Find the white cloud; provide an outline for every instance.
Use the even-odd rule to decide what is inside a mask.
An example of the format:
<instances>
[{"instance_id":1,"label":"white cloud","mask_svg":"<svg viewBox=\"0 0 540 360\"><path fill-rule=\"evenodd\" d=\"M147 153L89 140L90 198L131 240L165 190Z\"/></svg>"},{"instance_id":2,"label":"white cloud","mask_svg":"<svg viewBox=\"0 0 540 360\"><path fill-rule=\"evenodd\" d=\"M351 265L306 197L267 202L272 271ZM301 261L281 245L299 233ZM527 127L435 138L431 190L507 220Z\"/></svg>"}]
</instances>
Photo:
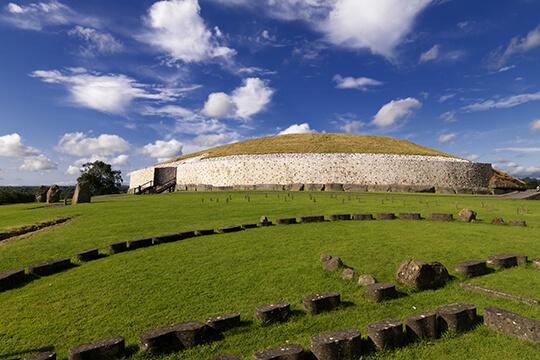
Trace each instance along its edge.
<instances>
[{"instance_id":1,"label":"white cloud","mask_svg":"<svg viewBox=\"0 0 540 360\"><path fill-rule=\"evenodd\" d=\"M438 102L444 102L450 99L455 97L456 95L455 93L451 93L451 94L442 95L438 100Z\"/></svg>"},{"instance_id":2,"label":"white cloud","mask_svg":"<svg viewBox=\"0 0 540 360\"><path fill-rule=\"evenodd\" d=\"M540 130L540 119L536 119L532 121L529 126L532 131Z\"/></svg>"},{"instance_id":3,"label":"white cloud","mask_svg":"<svg viewBox=\"0 0 540 360\"><path fill-rule=\"evenodd\" d=\"M508 148L500 148L495 150L498 151L511 151L528 153L533 152L540 152L540 147L523 148L515 147L510 147Z\"/></svg>"},{"instance_id":4,"label":"white cloud","mask_svg":"<svg viewBox=\"0 0 540 360\"><path fill-rule=\"evenodd\" d=\"M80 16L69 7L55 0L45 2L31 3L27 5L19 5L15 3L9 3L5 8L5 13L0 17L5 21L16 27L28 30L34 30L38 31L47 26L51 26L71 24L75 22L93 22L92 18L87 18Z\"/></svg>"},{"instance_id":5,"label":"white cloud","mask_svg":"<svg viewBox=\"0 0 540 360\"><path fill-rule=\"evenodd\" d=\"M354 120L352 121L345 121L345 124L336 126L341 130L347 133L358 133L366 124L363 122L359 120Z\"/></svg>"},{"instance_id":6,"label":"white cloud","mask_svg":"<svg viewBox=\"0 0 540 360\"><path fill-rule=\"evenodd\" d=\"M510 174L517 177L529 177L540 178L540 167L536 166L532 166L526 167L522 166L518 166L509 170Z\"/></svg>"},{"instance_id":7,"label":"white cloud","mask_svg":"<svg viewBox=\"0 0 540 360\"><path fill-rule=\"evenodd\" d=\"M181 155L182 153L183 144L175 139L173 139L167 142L159 140L154 143L150 143L146 145L141 149L141 153L153 158L156 158L158 162L166 161Z\"/></svg>"},{"instance_id":8,"label":"white cloud","mask_svg":"<svg viewBox=\"0 0 540 360\"><path fill-rule=\"evenodd\" d=\"M41 155L37 156L32 156L24 158L24 164L18 169L25 172L32 172L37 171L44 170L48 171L57 169L57 164L44 156L42 153Z\"/></svg>"},{"instance_id":9,"label":"white cloud","mask_svg":"<svg viewBox=\"0 0 540 360\"><path fill-rule=\"evenodd\" d=\"M510 168L514 168L519 166L518 164L514 162L511 162L506 165L506 166Z\"/></svg>"},{"instance_id":10,"label":"white cloud","mask_svg":"<svg viewBox=\"0 0 540 360\"><path fill-rule=\"evenodd\" d=\"M411 31L414 25L415 19L433 0L411 0L407 1L397 0L337 0L326 20L320 24L320 29L326 34L326 40L332 44L352 49L368 48L372 53L381 55L387 58L393 59L395 49Z\"/></svg>"},{"instance_id":11,"label":"white cloud","mask_svg":"<svg viewBox=\"0 0 540 360\"><path fill-rule=\"evenodd\" d=\"M290 126L286 129L278 133L280 134L277 135L295 134L314 133L317 131L315 130L310 128L309 124L308 123L305 123L301 124L294 124Z\"/></svg>"},{"instance_id":12,"label":"white cloud","mask_svg":"<svg viewBox=\"0 0 540 360\"><path fill-rule=\"evenodd\" d=\"M493 100L480 101L476 103L466 106L461 109L471 112L478 111L483 111L493 109L508 108L520 105L531 101L535 101L540 100L540 92L529 94L523 94L515 95L504 98Z\"/></svg>"},{"instance_id":13,"label":"white cloud","mask_svg":"<svg viewBox=\"0 0 540 360\"><path fill-rule=\"evenodd\" d=\"M526 53L540 46L540 26L539 26L532 30L523 38L514 37L506 48L502 46L489 53L487 57L487 66L493 68L502 68L514 55Z\"/></svg>"},{"instance_id":14,"label":"white cloud","mask_svg":"<svg viewBox=\"0 0 540 360\"><path fill-rule=\"evenodd\" d=\"M66 133L60 140L55 150L62 153L81 157L94 155L97 156L114 156L114 154L129 151L132 147L126 140L116 135L103 134L96 138L88 138L85 134L78 132L74 133Z\"/></svg>"},{"instance_id":15,"label":"white cloud","mask_svg":"<svg viewBox=\"0 0 540 360\"><path fill-rule=\"evenodd\" d=\"M138 83L133 79L122 74L111 74L105 75L97 73L92 73L83 68L72 68L67 71L62 71L54 70L50 71L38 70L31 73L31 77L41 78L42 82L65 85L70 95L70 101L77 105L112 114L124 114L135 99L143 99L157 101L171 101L177 98L183 91L187 91L192 89L177 89L154 87Z\"/></svg>"},{"instance_id":16,"label":"white cloud","mask_svg":"<svg viewBox=\"0 0 540 360\"><path fill-rule=\"evenodd\" d=\"M439 56L440 45L436 44L429 50L421 54L419 62L421 63L436 60Z\"/></svg>"},{"instance_id":17,"label":"white cloud","mask_svg":"<svg viewBox=\"0 0 540 360\"><path fill-rule=\"evenodd\" d=\"M381 82L370 78L362 77L358 78L348 77L343 78L341 75L337 74L332 78L336 83L336 88L341 89L356 89L362 91L367 91L370 86L378 86L384 84Z\"/></svg>"},{"instance_id":18,"label":"white cloud","mask_svg":"<svg viewBox=\"0 0 540 360\"><path fill-rule=\"evenodd\" d=\"M148 33L140 37L141 40L168 53L174 61L180 60L187 63L205 61L217 57L222 57L226 58L235 55L235 50L219 45L217 40L220 36L214 37L211 31L207 29L206 25L200 15L200 7L197 0L170 0L168 1L158 1L151 6L146 17L146 22L149 29Z\"/></svg>"},{"instance_id":19,"label":"white cloud","mask_svg":"<svg viewBox=\"0 0 540 360\"><path fill-rule=\"evenodd\" d=\"M70 165L67 170L66 170L64 174L67 175L79 175L80 173L81 168L77 166Z\"/></svg>"},{"instance_id":20,"label":"white cloud","mask_svg":"<svg viewBox=\"0 0 540 360\"><path fill-rule=\"evenodd\" d=\"M383 106L374 117L374 118L371 124L381 128L388 127L393 125L397 125L400 120L406 120L413 115L414 111L422 107L422 103L415 99L410 97L405 99L393 100L389 103Z\"/></svg>"},{"instance_id":21,"label":"white cloud","mask_svg":"<svg viewBox=\"0 0 540 360\"><path fill-rule=\"evenodd\" d=\"M440 144L450 142L454 140L455 140L457 136L455 136L457 135L452 133L452 134L441 135L437 140Z\"/></svg>"},{"instance_id":22,"label":"white cloud","mask_svg":"<svg viewBox=\"0 0 540 360\"><path fill-rule=\"evenodd\" d=\"M79 55L87 57L94 57L100 55L110 55L122 51L123 45L110 34L103 33L91 28L87 28L77 25L76 27L68 31L68 35L82 39L86 45L79 47Z\"/></svg>"},{"instance_id":23,"label":"white cloud","mask_svg":"<svg viewBox=\"0 0 540 360\"><path fill-rule=\"evenodd\" d=\"M222 92L216 93L211 93L208 98L204 105L204 109L200 112L203 114L210 117L216 117L220 118L233 117L236 113L238 109L236 105L232 100L230 96Z\"/></svg>"},{"instance_id":24,"label":"white cloud","mask_svg":"<svg viewBox=\"0 0 540 360\"><path fill-rule=\"evenodd\" d=\"M230 96L222 92L210 94L201 113L206 116L223 118L228 117L241 118L247 120L253 115L263 111L271 100L274 90L268 86L268 82L257 78L248 78L243 80L243 86L236 88Z\"/></svg>"},{"instance_id":25,"label":"white cloud","mask_svg":"<svg viewBox=\"0 0 540 360\"><path fill-rule=\"evenodd\" d=\"M474 154L472 154L468 156L467 159L473 161L475 161L479 159L480 157L481 156Z\"/></svg>"},{"instance_id":26,"label":"white cloud","mask_svg":"<svg viewBox=\"0 0 540 360\"><path fill-rule=\"evenodd\" d=\"M455 110L454 110L443 113L438 117L443 120L445 122L449 122L449 123L458 121L457 120L456 116L455 118L456 112Z\"/></svg>"},{"instance_id":27,"label":"white cloud","mask_svg":"<svg viewBox=\"0 0 540 360\"><path fill-rule=\"evenodd\" d=\"M211 147L221 143L224 143L230 140L230 136L226 134L212 134L210 135L200 135L193 139L193 142L205 147Z\"/></svg>"},{"instance_id":28,"label":"white cloud","mask_svg":"<svg viewBox=\"0 0 540 360\"><path fill-rule=\"evenodd\" d=\"M14 133L10 135L0 136L0 156L13 157L22 157L37 156L41 154L39 150L22 144L20 134Z\"/></svg>"}]
</instances>

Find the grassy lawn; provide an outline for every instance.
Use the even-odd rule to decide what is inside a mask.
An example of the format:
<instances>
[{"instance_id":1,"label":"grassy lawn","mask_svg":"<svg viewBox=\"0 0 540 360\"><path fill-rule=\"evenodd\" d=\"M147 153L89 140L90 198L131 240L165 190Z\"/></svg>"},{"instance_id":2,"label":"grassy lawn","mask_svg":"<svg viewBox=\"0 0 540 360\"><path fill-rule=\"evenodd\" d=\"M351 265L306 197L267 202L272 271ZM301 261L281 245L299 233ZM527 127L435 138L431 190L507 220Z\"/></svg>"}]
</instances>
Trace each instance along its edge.
<instances>
[{"instance_id":1,"label":"grassy lawn","mask_svg":"<svg viewBox=\"0 0 540 360\"><path fill-rule=\"evenodd\" d=\"M514 300L498 299L458 288L458 280L539 299L540 271L529 264L506 270L498 270L479 278L465 279L454 271L454 264L503 252L540 257L540 201L500 200L478 196L449 196L434 194L386 194L312 193L317 202L310 200L309 193L250 193L248 202L244 192L179 193L161 195L99 199L89 204L39 209L36 204L0 206L0 231L59 217L73 217L70 221L32 234L0 242L0 272L20 268L42 261L69 256L77 266L58 274L35 279L20 287L0 293L0 359L8 359L51 349L56 351L59 359L67 359L68 348L114 335L125 336L131 359L206 359L221 353L234 353L248 360L255 351L296 342L308 349L310 335L347 327L358 328L365 339L369 323L387 318L404 320L406 316L456 302L476 304L478 316L482 315L484 306L495 306L540 320L540 309ZM75 260L77 252L95 248L107 255L107 243L186 231L257 222L262 214L274 222L276 218L332 214L336 213L419 212L425 219L431 211L456 214L465 207L478 211L478 221L473 223L399 220L377 221L346 221L288 225L251 229L237 233L206 236L130 251L82 264ZM409 345L399 350L366 354L364 359L537 359L540 347L480 326L465 334L444 334L441 339ZM340 278L340 274L323 270L319 258L324 252L338 257L360 274L369 273L379 281L395 282L395 272L402 261L413 258L425 261L440 261L454 277L444 288L420 292L403 285L396 286L402 297L378 304L368 301L364 287ZM232 312L241 312L242 326L225 332L223 337L186 351L153 357L138 352L138 336L146 330L189 320L203 321L208 317ZM302 307L302 296L338 290L344 303L336 310L316 315L305 314ZM254 307L282 301L290 301L293 314L288 322L266 325L256 323ZM497 215L507 220L526 220L526 228L490 224ZM520 210L522 201L529 213Z\"/></svg>"}]
</instances>

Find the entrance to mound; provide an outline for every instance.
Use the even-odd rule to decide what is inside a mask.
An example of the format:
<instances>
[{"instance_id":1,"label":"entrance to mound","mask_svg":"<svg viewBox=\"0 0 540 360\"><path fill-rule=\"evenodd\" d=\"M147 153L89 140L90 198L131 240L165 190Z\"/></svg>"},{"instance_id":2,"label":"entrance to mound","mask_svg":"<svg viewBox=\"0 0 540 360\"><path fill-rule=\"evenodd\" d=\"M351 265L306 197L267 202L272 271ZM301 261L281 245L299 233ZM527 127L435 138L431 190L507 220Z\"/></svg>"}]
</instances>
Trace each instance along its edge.
<instances>
[{"instance_id":1,"label":"entrance to mound","mask_svg":"<svg viewBox=\"0 0 540 360\"><path fill-rule=\"evenodd\" d=\"M155 192L158 193L164 192L168 190L174 189L176 184L176 180L177 168L175 167L156 167L154 173L154 184Z\"/></svg>"}]
</instances>

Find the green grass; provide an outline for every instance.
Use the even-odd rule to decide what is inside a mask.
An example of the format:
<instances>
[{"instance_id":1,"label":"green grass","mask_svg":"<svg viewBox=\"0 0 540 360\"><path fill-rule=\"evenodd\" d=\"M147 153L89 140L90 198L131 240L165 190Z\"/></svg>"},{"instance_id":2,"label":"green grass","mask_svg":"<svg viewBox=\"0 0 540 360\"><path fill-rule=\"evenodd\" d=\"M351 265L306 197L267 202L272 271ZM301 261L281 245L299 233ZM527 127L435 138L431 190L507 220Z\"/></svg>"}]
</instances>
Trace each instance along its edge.
<instances>
[{"instance_id":1,"label":"green grass","mask_svg":"<svg viewBox=\"0 0 540 360\"><path fill-rule=\"evenodd\" d=\"M346 134L318 133L294 134L274 136L247 140L217 147L186 155L170 160L164 163L173 162L207 154L205 158L239 155L247 155L289 153L364 153L410 155L456 157L451 155L424 147L405 140L381 136Z\"/></svg>"},{"instance_id":2,"label":"green grass","mask_svg":"<svg viewBox=\"0 0 540 360\"><path fill-rule=\"evenodd\" d=\"M360 194L337 193L337 199L330 199L330 193L312 193L317 202L310 201L308 193L291 193L294 199L281 193L250 193L249 203L243 193L181 193L97 200L91 203L59 208L34 209L35 204L0 206L0 230L59 217L74 216L71 221L27 236L0 242L0 271L22 268L41 261L62 257L74 258L77 252L96 247L107 254L107 243L185 231L257 222L262 214L274 222L276 218L339 213L420 212L425 219L429 212L451 212L457 219L456 200L459 208L468 207L479 212L476 223L395 220L385 221L347 221L277 226L195 238L104 257L51 276L36 279L18 288L0 293L0 359L9 359L54 348L60 359L67 359L67 350L73 346L116 335L125 336L131 359L204 359L230 351L248 360L257 350L298 342L308 350L310 335L348 327L359 328L365 339L367 324L386 318L404 319L410 315L442 305L463 301L476 305L480 316L484 306L495 306L540 320L538 307L526 305L514 300L498 299L458 288L458 280L539 299L540 271L529 264L467 280L453 271L455 263L505 252L540 257L540 202L524 202L530 212L516 215L516 207L521 208L522 201L469 196ZM365 355L365 359L491 359L496 358L517 359L538 357L539 347L481 326L463 335L447 334L435 341L413 344L399 350ZM341 257L345 264L358 272L371 274L379 281L395 281L395 273L401 261L412 258L443 263L455 278L442 289L419 292L402 285L396 286L403 297L382 303L368 302L364 287L340 279L339 274L322 270L319 256L323 253ZM223 338L189 350L158 357L151 357L138 352L138 336L145 330L191 320L203 321L207 317L236 311L242 314L243 326L225 332ZM340 291L343 304L337 310L317 315L305 314L301 297L326 291ZM290 301L294 316L284 324L260 325L254 319L254 307L281 301ZM527 220L526 228L492 225L490 220L498 215L504 219ZM489 204L488 211L479 209L482 202ZM232 200L224 202L227 195L232 195Z\"/></svg>"}]
</instances>

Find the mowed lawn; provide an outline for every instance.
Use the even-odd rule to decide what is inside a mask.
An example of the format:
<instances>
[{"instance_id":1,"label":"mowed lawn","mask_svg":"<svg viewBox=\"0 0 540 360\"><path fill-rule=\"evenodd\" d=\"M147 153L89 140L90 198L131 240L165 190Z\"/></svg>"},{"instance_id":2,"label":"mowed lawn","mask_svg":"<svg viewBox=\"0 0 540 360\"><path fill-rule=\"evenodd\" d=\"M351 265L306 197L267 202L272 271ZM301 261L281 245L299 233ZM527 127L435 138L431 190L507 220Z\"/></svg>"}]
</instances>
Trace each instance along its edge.
<instances>
[{"instance_id":1,"label":"mowed lawn","mask_svg":"<svg viewBox=\"0 0 540 360\"><path fill-rule=\"evenodd\" d=\"M496 270L482 277L466 279L453 271L456 263L500 253L525 254L531 259L540 256L540 202L496 199L483 196L449 196L434 194L311 193L303 192L204 192L180 192L161 195L99 199L91 203L57 208L38 208L38 204L0 206L0 232L10 228L61 217L72 217L68 222L24 236L0 242L0 271L25 268L33 263L68 256L76 266L59 274L32 279L23 286L0 293L0 359L10 359L47 350L56 350L59 359L67 359L68 348L115 335L125 336L130 359L205 359L223 353L234 353L247 360L257 351L296 342L308 350L310 335L350 327L359 329L366 340L368 323L388 318L404 321L405 317L446 304L466 302L476 305L480 325L466 334L444 334L441 339L408 345L399 350L365 354L365 359L531 359L539 357L540 347L491 330L482 324L483 306L495 306L540 320L540 308L512 300L499 299L461 289L457 282L463 281L539 299L540 270L529 264L510 269ZM327 218L336 213L380 213L419 212L424 219L417 221L403 220L345 221L275 226L194 238L108 256L86 263L76 262L76 252L97 248L106 256L108 243L180 232L257 222L263 214L273 221L278 218L323 215ZM376 303L368 301L364 287L340 278L340 272L324 271L319 256L324 253L339 256L347 266L362 274L371 274L379 281L395 282L395 272L402 261L413 258L425 261L440 261L454 278L444 288L420 292L398 284L399 299ZM204 321L206 317L241 312L242 326L227 331L203 345L185 351L154 357L138 352L138 336L146 330L191 320ZM336 310L316 315L304 313L301 297L334 290L341 294L342 305ZM254 307L283 301L291 302L292 316L286 323L259 324L254 317ZM478 212L478 222L464 223L458 220L458 211L466 207ZM506 220L526 220L527 228L490 224L497 215ZM453 213L455 221L439 222L427 219L429 212Z\"/></svg>"}]
</instances>

